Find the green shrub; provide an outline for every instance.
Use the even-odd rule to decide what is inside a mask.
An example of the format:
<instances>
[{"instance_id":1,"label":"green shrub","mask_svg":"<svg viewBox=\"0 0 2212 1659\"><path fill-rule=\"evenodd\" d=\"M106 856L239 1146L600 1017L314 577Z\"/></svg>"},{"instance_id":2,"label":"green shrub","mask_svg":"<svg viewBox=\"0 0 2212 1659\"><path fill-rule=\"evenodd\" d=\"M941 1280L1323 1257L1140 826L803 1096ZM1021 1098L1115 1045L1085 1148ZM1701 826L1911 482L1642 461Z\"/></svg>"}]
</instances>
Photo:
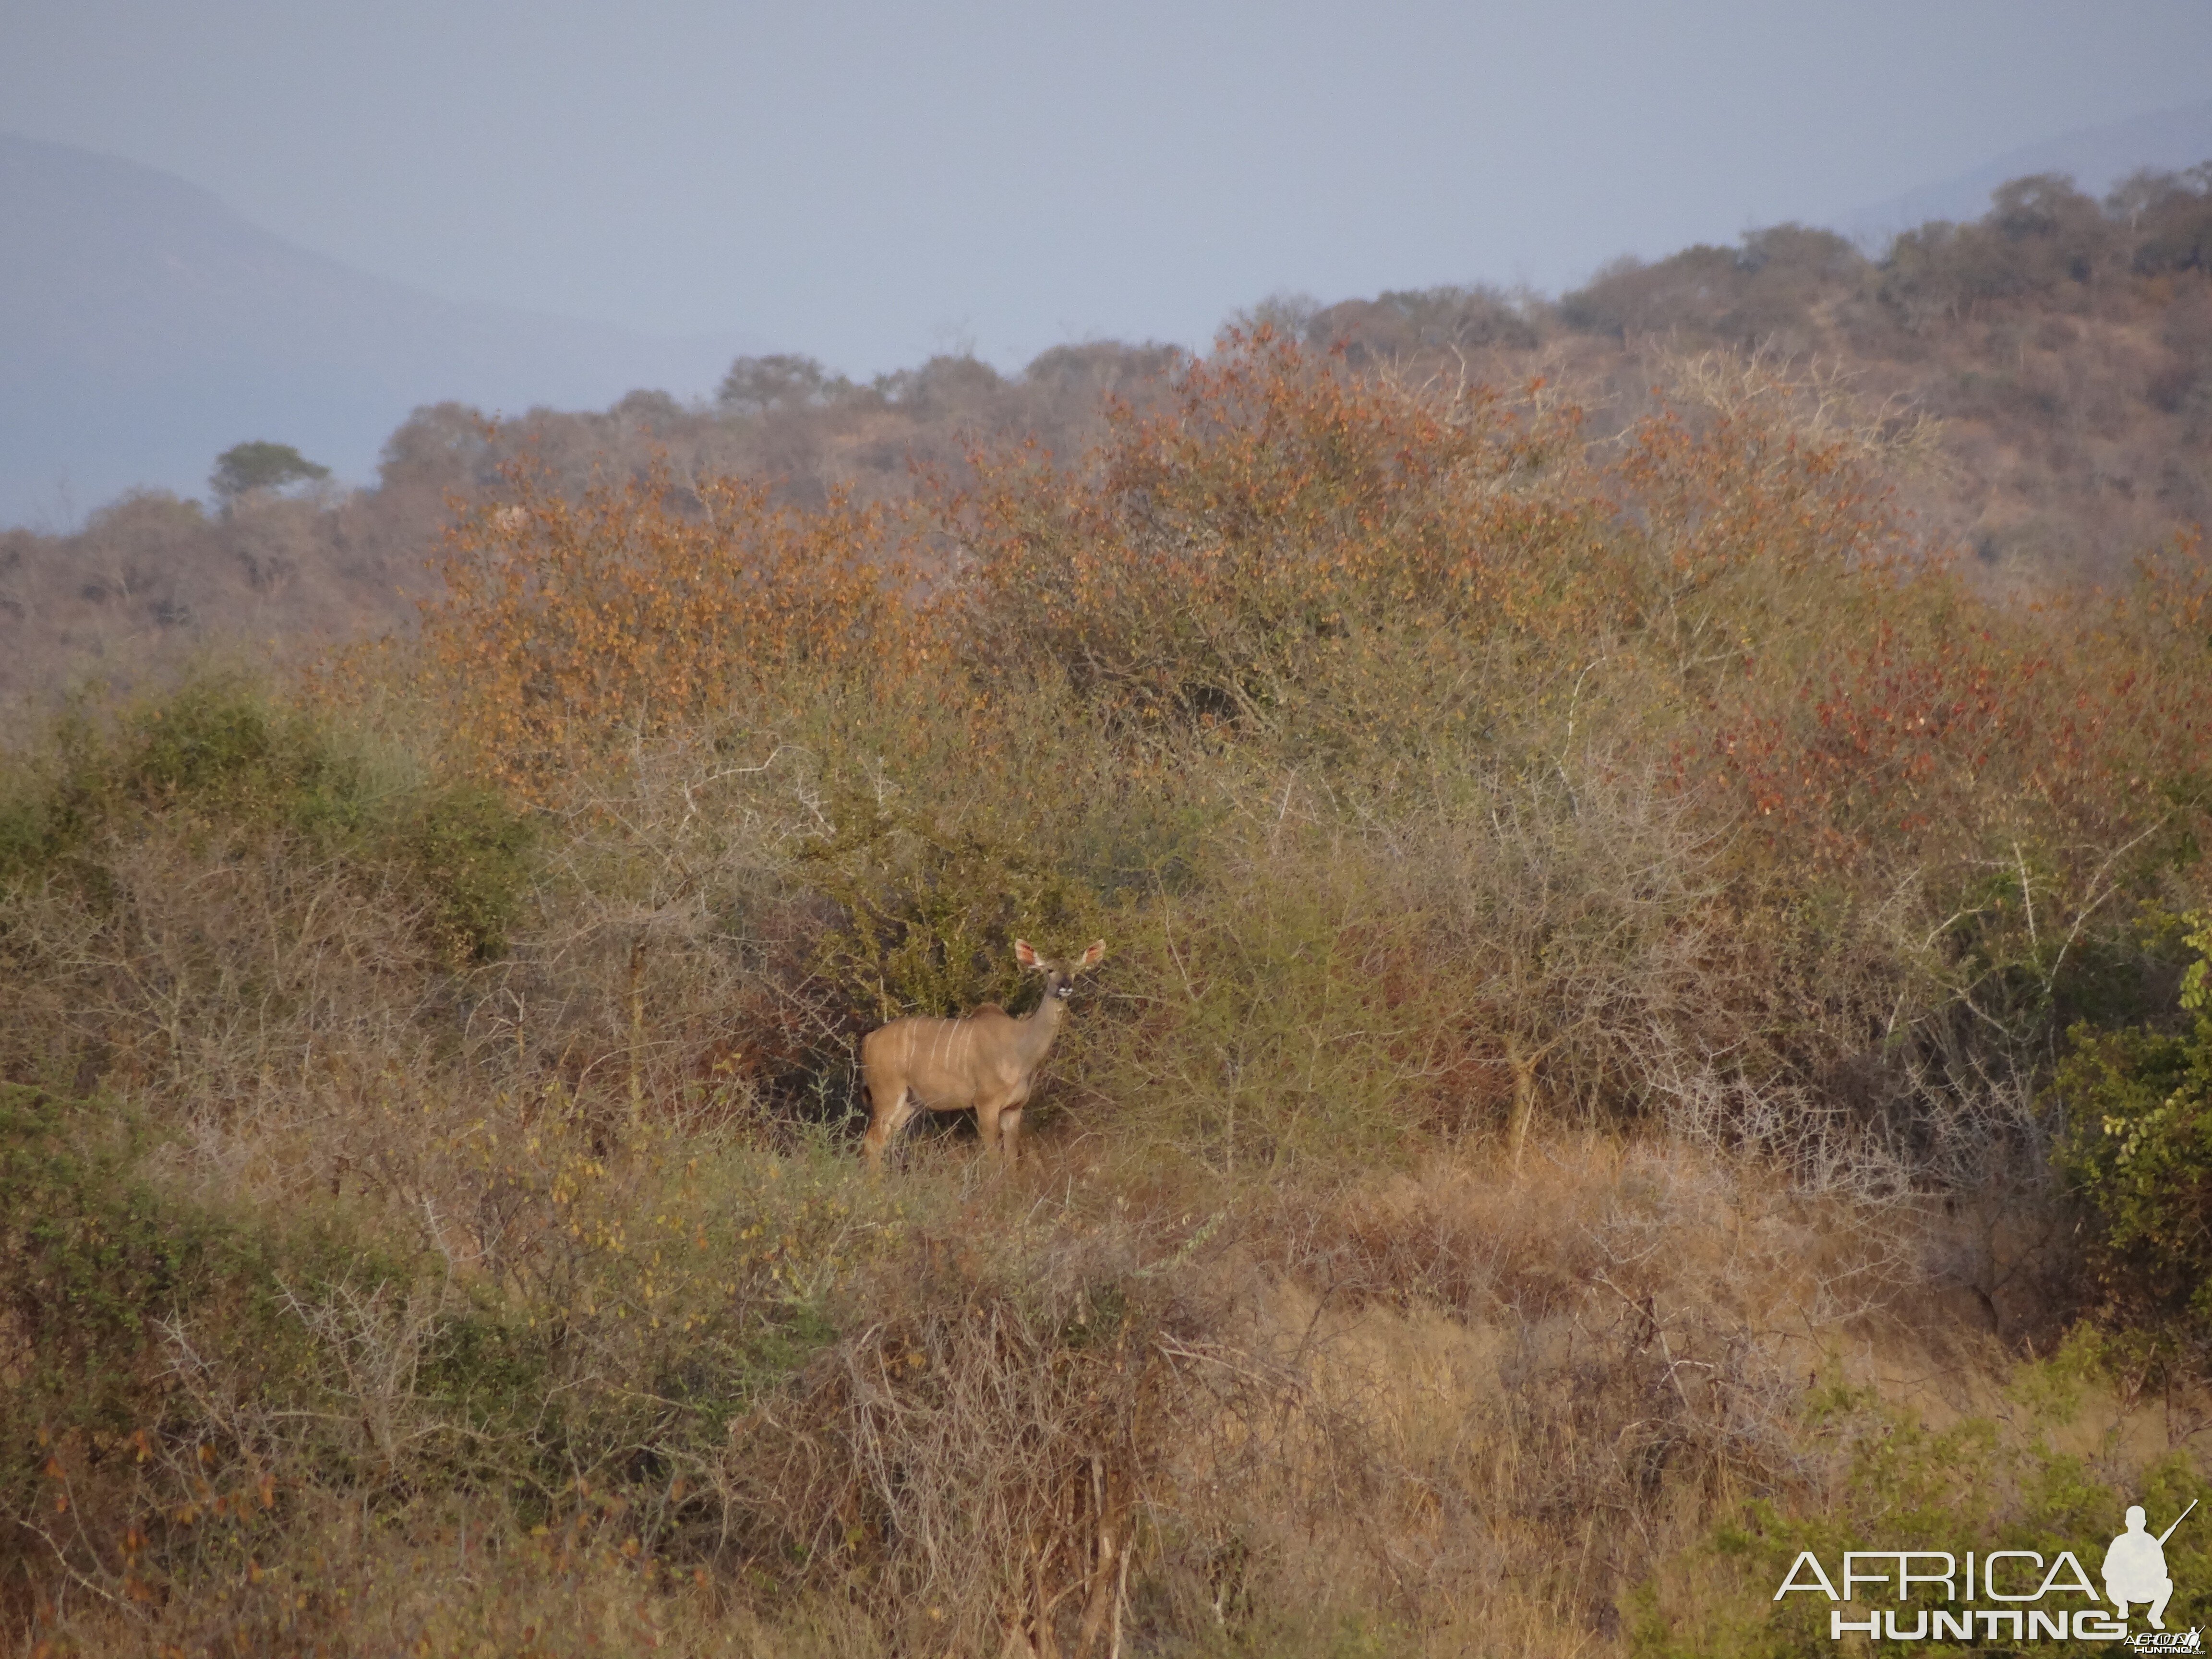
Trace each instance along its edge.
<instances>
[{"instance_id":1,"label":"green shrub","mask_svg":"<svg viewBox=\"0 0 2212 1659\"><path fill-rule=\"evenodd\" d=\"M347 1024L375 1049L372 1072L422 1042L451 1040L425 1020L452 1006L452 975L500 956L536 875L533 825L487 787L432 774L402 753L383 751L337 722L235 678L206 678L101 720L78 711L56 723L35 747L0 757L0 1075L82 1092L100 1082L128 1094L147 1085L176 1101L264 1102L312 1056L328 1065L348 1044L335 1033Z\"/></svg>"},{"instance_id":2,"label":"green shrub","mask_svg":"<svg viewBox=\"0 0 2212 1659\"><path fill-rule=\"evenodd\" d=\"M423 793L388 831L394 854L403 860L413 886L428 896L433 934L453 957L463 961L487 959L503 953L526 887L535 836L532 825L494 791L460 781Z\"/></svg>"},{"instance_id":3,"label":"green shrub","mask_svg":"<svg viewBox=\"0 0 2212 1659\"><path fill-rule=\"evenodd\" d=\"M529 876L530 824L489 790L468 781L391 776L325 716L283 702L258 685L231 675L191 679L167 697L126 710L112 722L96 721L80 709L57 724L43 750L0 760L0 892L59 879L97 899L107 850L159 827L230 848L272 836L294 841L307 856L401 873L434 939L465 959L489 957L501 950Z\"/></svg>"},{"instance_id":4,"label":"green shrub","mask_svg":"<svg viewBox=\"0 0 2212 1659\"><path fill-rule=\"evenodd\" d=\"M969 822L946 827L921 811L888 812L858 797L839 803L840 833L801 852L800 866L819 891L838 902L844 920L824 940L831 972L848 984L857 1004L886 1018L907 1012L957 1014L993 996L1011 1000L1021 989L1012 945L1017 936L1034 933L1041 950L1095 928L1103 904L1090 884L1041 856L1019 826Z\"/></svg>"},{"instance_id":5,"label":"green shrub","mask_svg":"<svg viewBox=\"0 0 2212 1659\"><path fill-rule=\"evenodd\" d=\"M38 1090L0 1084L0 1282L9 1318L9 1416L54 1426L76 1424L115 1430L130 1427L149 1378L157 1322L198 1302L216 1285L268 1279L269 1264L260 1247L210 1214L178 1203L146 1181L141 1165L148 1145L145 1128L103 1104L70 1106Z\"/></svg>"},{"instance_id":6,"label":"green shrub","mask_svg":"<svg viewBox=\"0 0 2212 1659\"><path fill-rule=\"evenodd\" d=\"M2197 911L2185 917L2186 944L2197 956L2185 972L2179 1000L2187 1028L2164 1031L2149 1026L2110 1031L2077 1024L2055 1084L2066 1107L2068 1127L2062 1164L2100 1222L2098 1251L2108 1291L2123 1315L2171 1326L2201 1340L2212 1335L2212 985L2208 985L2208 963L2212 963L2212 915Z\"/></svg>"},{"instance_id":7,"label":"green shrub","mask_svg":"<svg viewBox=\"0 0 2212 1659\"><path fill-rule=\"evenodd\" d=\"M200 1525L217 1490L251 1491L266 1471L269 1423L320 1421L312 1328L297 1312L329 1297L334 1285L398 1274L393 1260L317 1221L285 1226L275 1213L231 1213L185 1196L149 1173L155 1143L144 1124L103 1099L70 1103L34 1089L0 1084L0 1575L20 1579L24 1553L47 1571L57 1552L70 1571L102 1576L118 1554L125 1559L119 1585L151 1560L204 1561L216 1532ZM226 1497L230 1543L270 1510L267 1490L258 1504Z\"/></svg>"}]
</instances>

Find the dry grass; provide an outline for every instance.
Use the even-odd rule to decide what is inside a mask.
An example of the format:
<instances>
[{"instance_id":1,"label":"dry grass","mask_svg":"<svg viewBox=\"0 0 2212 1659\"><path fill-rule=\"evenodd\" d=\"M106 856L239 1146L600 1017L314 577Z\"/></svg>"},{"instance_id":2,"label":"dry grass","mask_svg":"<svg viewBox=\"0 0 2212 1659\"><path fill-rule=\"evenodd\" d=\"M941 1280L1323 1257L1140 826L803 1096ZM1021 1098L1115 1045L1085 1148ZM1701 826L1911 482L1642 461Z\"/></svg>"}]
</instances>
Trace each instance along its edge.
<instances>
[{"instance_id":1,"label":"dry grass","mask_svg":"<svg viewBox=\"0 0 2212 1659\"><path fill-rule=\"evenodd\" d=\"M47 1651L579 1653L629 1644L687 1653L1629 1653L1635 1596L1695 1571L1711 1536L1756 1501L1820 1509L1851 1490L1857 1430L1895 1401L1929 1425L1988 1417L2016 1364L1956 1272L1965 1224L1942 1209L1795 1191L1766 1167L1670 1144L1534 1132L1517 1173L1503 1147L1330 1183L1251 1183L1158 1170L1076 1133L1051 1135L1010 1181L957 1138L915 1147L902 1172L871 1183L842 1154L764 1158L735 1138L644 1130L603 1158L540 1105L495 1119L392 1103L352 1197L297 1202L406 1242L423 1267L412 1289L356 1281L293 1290L279 1316L313 1376L306 1408L278 1408L245 1359L185 1316L159 1332L170 1421L149 1464L100 1458L96 1437L58 1444L74 1505L36 1525L56 1565L18 1630ZM2090 1385L2095 1441L2128 1468L2164 1448L2153 1407ZM504 1384L485 1336L565 1310L562 1343ZM453 1370L457 1331L476 1329L473 1370ZM243 1125L221 1162L259 1164Z\"/></svg>"}]
</instances>

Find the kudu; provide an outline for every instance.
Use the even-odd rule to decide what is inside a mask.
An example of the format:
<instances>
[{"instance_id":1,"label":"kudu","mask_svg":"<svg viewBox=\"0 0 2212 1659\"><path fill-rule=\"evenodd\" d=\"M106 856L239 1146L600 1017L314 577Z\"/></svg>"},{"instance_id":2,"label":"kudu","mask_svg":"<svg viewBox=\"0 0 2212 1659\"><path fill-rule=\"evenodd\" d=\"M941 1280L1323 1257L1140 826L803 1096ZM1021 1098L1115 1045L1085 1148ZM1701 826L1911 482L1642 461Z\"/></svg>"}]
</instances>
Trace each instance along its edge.
<instances>
[{"instance_id":1,"label":"kudu","mask_svg":"<svg viewBox=\"0 0 2212 1659\"><path fill-rule=\"evenodd\" d=\"M996 1005L986 1004L958 1019L913 1015L893 1021L862 1038L860 1065L872 1115L862 1145L870 1169L877 1169L890 1142L921 1107L940 1113L973 1109L986 1150L996 1147L1009 1169L1014 1164L1021 1112L1062 1022L1076 975L1093 967L1105 954L1104 940L1096 941L1073 963L1040 957L1024 940L1015 941L1015 954L1022 967L1045 975L1045 993L1037 1007L1022 1018L1012 1018Z\"/></svg>"}]
</instances>

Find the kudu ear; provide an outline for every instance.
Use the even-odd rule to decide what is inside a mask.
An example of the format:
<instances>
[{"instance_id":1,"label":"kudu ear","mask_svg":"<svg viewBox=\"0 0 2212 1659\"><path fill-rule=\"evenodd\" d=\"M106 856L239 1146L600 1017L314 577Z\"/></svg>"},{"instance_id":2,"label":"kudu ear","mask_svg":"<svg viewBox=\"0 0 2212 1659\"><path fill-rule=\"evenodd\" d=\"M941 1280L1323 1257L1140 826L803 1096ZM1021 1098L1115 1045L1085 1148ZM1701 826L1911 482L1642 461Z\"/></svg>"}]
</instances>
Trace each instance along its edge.
<instances>
[{"instance_id":1,"label":"kudu ear","mask_svg":"<svg viewBox=\"0 0 2212 1659\"><path fill-rule=\"evenodd\" d=\"M1087 969L1096 965L1105 956L1106 947L1103 939L1092 943L1085 951L1078 965L1079 969Z\"/></svg>"},{"instance_id":2,"label":"kudu ear","mask_svg":"<svg viewBox=\"0 0 2212 1659\"><path fill-rule=\"evenodd\" d=\"M1026 940L1018 939L1014 943L1014 951L1018 963L1025 969L1036 969L1042 965L1042 960Z\"/></svg>"}]
</instances>

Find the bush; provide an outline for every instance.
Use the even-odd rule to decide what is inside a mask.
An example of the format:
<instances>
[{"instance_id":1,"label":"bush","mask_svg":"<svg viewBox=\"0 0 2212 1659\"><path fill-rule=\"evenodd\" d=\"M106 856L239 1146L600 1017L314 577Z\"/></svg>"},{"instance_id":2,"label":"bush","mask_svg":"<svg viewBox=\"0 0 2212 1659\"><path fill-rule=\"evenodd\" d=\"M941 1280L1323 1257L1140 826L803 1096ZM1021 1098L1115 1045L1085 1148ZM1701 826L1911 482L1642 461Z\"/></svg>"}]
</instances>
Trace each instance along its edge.
<instances>
[{"instance_id":1,"label":"bush","mask_svg":"<svg viewBox=\"0 0 2212 1659\"><path fill-rule=\"evenodd\" d=\"M2130 1468L2069 1449L2102 1361L2094 1343L2075 1343L2049 1361L2021 1365L2000 1411L1934 1428L1862 1389L1830 1386L1807 1401L1806 1437L1832 1459L1824 1503L1817 1509L1761 1499L1745 1504L1712 1532L1704 1549L1686 1553L1638 1589L1632 1651L1641 1659L1771 1659L1834 1650L1828 1620L1835 1604L1819 1593L1775 1596L1804 1551L1811 1551L1832 1578L1844 1551L1917 1550L2033 1553L2054 1566L2061 1552L2072 1552L2100 1595L2102 1547L2121 1528L2128 1505L2141 1503L2162 1521L2212 1498L2212 1486L2185 1455L2171 1453ZM2212 1555L2191 1522L2168 1541L2166 1559L2177 1591L2166 1613L2170 1631L2200 1624L2212 1604L2202 1584ZM1862 1583L1844 1619L1860 1622L1882 1607ZM1909 1607L1898 1613L1907 1630L1916 1615ZM2088 1606L2052 1599L2044 1607Z\"/></svg>"},{"instance_id":2,"label":"bush","mask_svg":"<svg viewBox=\"0 0 2212 1659\"><path fill-rule=\"evenodd\" d=\"M211 1545L226 1554L239 1529L259 1533L273 1504L266 1443L255 1443L254 1425L314 1417L315 1340L293 1313L343 1284L406 1276L392 1261L320 1220L285 1226L268 1214L233 1212L189 1199L150 1173L155 1141L144 1123L102 1100L66 1103L37 1090L0 1084L0 1563L10 1582L62 1567L124 1592L166 1570L187 1571ZM222 1399L210 1401L197 1375L210 1364L225 1375ZM286 1467L286 1485L309 1478L313 1457ZM198 1523L229 1514L229 1527Z\"/></svg>"},{"instance_id":3,"label":"bush","mask_svg":"<svg viewBox=\"0 0 2212 1659\"><path fill-rule=\"evenodd\" d=\"M532 828L495 793L466 780L442 779L247 681L210 676L104 722L82 714L62 721L45 746L0 760L0 1069L74 1090L107 1076L119 1087L196 1091L201 1101L270 1091L274 1073L296 1077L302 1058L319 1048L326 1066L347 1052L349 1027L389 1057L393 976L422 985L498 956L532 878Z\"/></svg>"},{"instance_id":4,"label":"bush","mask_svg":"<svg viewBox=\"0 0 2212 1659\"><path fill-rule=\"evenodd\" d=\"M2212 1342L2212 915L2199 911L2184 917L2185 945L2197 956L2185 971L2179 999L2183 1024L2179 1029L2075 1027L2054 1085L2065 1103L2069 1129L2062 1157L2066 1172L2100 1222L2099 1261L2115 1312L2130 1320L2150 1322L2201 1351Z\"/></svg>"},{"instance_id":5,"label":"bush","mask_svg":"<svg viewBox=\"0 0 2212 1659\"><path fill-rule=\"evenodd\" d=\"M513 501L475 511L449 532L441 592L424 604L418 669L448 742L489 781L536 801L551 801L580 772L589 779L629 749L723 712L738 695L772 685L787 675L895 673L902 574L890 554L888 517L836 496L817 514L772 507L769 488L728 477L700 479L681 491L662 469L568 500L549 478L520 465L510 471Z\"/></svg>"},{"instance_id":6,"label":"bush","mask_svg":"<svg viewBox=\"0 0 2212 1659\"><path fill-rule=\"evenodd\" d=\"M1332 674L1341 661L1511 626L1547 597L1566 546L1587 553L1589 502L1571 494L1573 423L1481 393L1435 405L1367 382L1304 355L1266 329L1182 380L1174 408L1152 421L1124 414L1088 468L1064 474L1028 453L984 465L975 494L957 502L947 531L968 561L939 605L946 647L994 678L1065 674L1077 696L1141 731L1161 720L1233 725L1249 732L1290 733L1328 717Z\"/></svg>"},{"instance_id":7,"label":"bush","mask_svg":"<svg viewBox=\"0 0 2212 1659\"><path fill-rule=\"evenodd\" d=\"M46 751L0 757L9 769L0 804L0 890L25 890L46 879L92 878L105 851L157 825L217 839L271 835L293 839L310 855L398 867L422 894L425 925L466 958L496 954L526 875L527 825L488 790L465 781L430 784L380 775L364 744L349 739L329 718L287 703L252 681L217 674L191 679L168 696L128 710L110 726L82 714L60 723Z\"/></svg>"},{"instance_id":8,"label":"bush","mask_svg":"<svg viewBox=\"0 0 2212 1659\"><path fill-rule=\"evenodd\" d=\"M148 1132L102 1102L74 1108L38 1090L0 1084L0 1285L4 1285L12 1354L8 1364L11 1431L35 1425L42 1435L97 1430L112 1436L127 1431L152 1381L157 1324L182 1315L226 1287L268 1293L270 1262L258 1241L155 1188L143 1172Z\"/></svg>"}]
</instances>

